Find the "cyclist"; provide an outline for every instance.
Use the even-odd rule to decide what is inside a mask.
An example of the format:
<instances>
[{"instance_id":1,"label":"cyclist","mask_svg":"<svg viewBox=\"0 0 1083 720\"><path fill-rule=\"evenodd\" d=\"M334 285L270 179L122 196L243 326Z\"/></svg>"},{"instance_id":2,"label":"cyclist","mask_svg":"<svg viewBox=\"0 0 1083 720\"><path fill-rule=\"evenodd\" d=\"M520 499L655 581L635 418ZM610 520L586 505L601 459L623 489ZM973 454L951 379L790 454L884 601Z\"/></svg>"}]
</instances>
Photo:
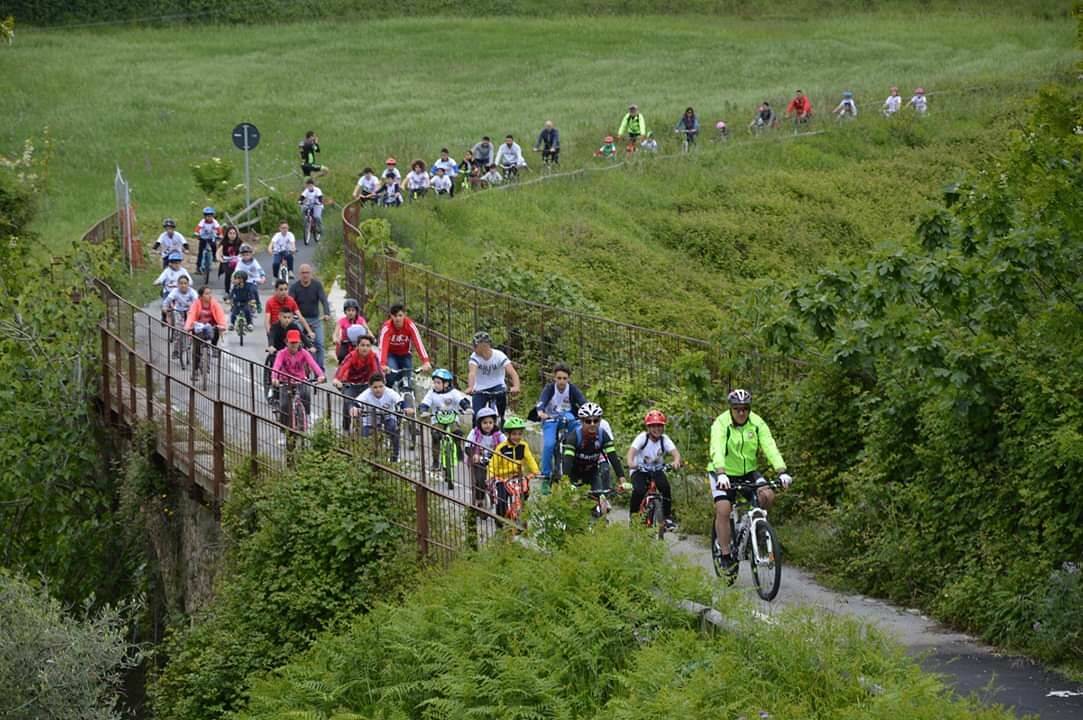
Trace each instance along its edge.
<instances>
[{"instance_id":1,"label":"cyclist","mask_svg":"<svg viewBox=\"0 0 1083 720\"><path fill-rule=\"evenodd\" d=\"M376 200L377 193L380 188L380 180L375 176L372 167L365 167L362 172L355 187L353 194L353 198L360 201L362 205Z\"/></svg>"},{"instance_id":2,"label":"cyclist","mask_svg":"<svg viewBox=\"0 0 1083 720\"><path fill-rule=\"evenodd\" d=\"M665 455L669 455L674 469L679 468L682 462L680 453L675 444L665 433L666 417L662 412L652 408L644 417L645 431L640 433L629 446L626 459L630 472L633 489L630 502L630 513L634 516L639 511L648 489L650 481L653 480L662 497L664 515L667 530L675 529L676 525L672 507L672 492L664 469Z\"/></svg>"},{"instance_id":3,"label":"cyclist","mask_svg":"<svg viewBox=\"0 0 1083 720\"><path fill-rule=\"evenodd\" d=\"M311 415L311 392L308 382L310 375L315 377L317 383L325 382L325 376L310 353L302 347L301 333L296 330L291 330L286 333L286 347L276 353L272 369L272 384L276 387L298 385L301 399L307 414ZM291 414L289 392L278 392L278 408L281 424L290 426Z\"/></svg>"},{"instance_id":4,"label":"cyclist","mask_svg":"<svg viewBox=\"0 0 1083 720\"><path fill-rule=\"evenodd\" d=\"M202 272L207 268L203 268L203 253L205 248L209 247L211 263L217 255L217 243L223 236L223 228L215 217L215 208L208 206L203 209L203 217L195 227L194 234L199 240L197 255L197 272Z\"/></svg>"},{"instance_id":5,"label":"cyclist","mask_svg":"<svg viewBox=\"0 0 1083 720\"><path fill-rule=\"evenodd\" d=\"M447 177L453 180L459 171L459 166L454 159L450 158L449 151L447 148L442 148L440 152L440 157L431 164L430 169L431 174L435 176L438 170L443 169Z\"/></svg>"},{"instance_id":6,"label":"cyclist","mask_svg":"<svg viewBox=\"0 0 1083 720\"><path fill-rule=\"evenodd\" d=\"M239 257L239 250L242 243L239 231L236 227L231 225L226 230L222 241L218 274L224 276L224 299L228 299L228 294L231 283L231 276Z\"/></svg>"},{"instance_id":7,"label":"cyclist","mask_svg":"<svg viewBox=\"0 0 1083 720\"><path fill-rule=\"evenodd\" d=\"M407 175L404 182L407 192L407 198L411 201L425 196L431 185L431 181L426 168L424 161L417 159L411 165L411 170Z\"/></svg>"},{"instance_id":8,"label":"cyclist","mask_svg":"<svg viewBox=\"0 0 1083 720\"><path fill-rule=\"evenodd\" d=\"M162 267L165 268L168 264L168 257L174 252L182 253L189 248L186 238L176 231L176 223L174 219L166 217L163 221L163 231L157 239L152 248L154 250L160 250L162 261Z\"/></svg>"},{"instance_id":9,"label":"cyclist","mask_svg":"<svg viewBox=\"0 0 1083 720\"><path fill-rule=\"evenodd\" d=\"M356 299L346 298L343 304L343 316L339 318L335 325L332 340L335 345L337 362L341 363L347 354L353 347L355 343L354 336L349 334L351 328L358 327L363 330L363 335L371 335L366 319L361 314L360 305Z\"/></svg>"},{"instance_id":10,"label":"cyclist","mask_svg":"<svg viewBox=\"0 0 1083 720\"><path fill-rule=\"evenodd\" d=\"M438 413L454 413L459 416L470 411L470 398L454 387L454 376L448 369L438 368L432 372L432 386L419 405L419 413L424 414L430 414L435 417ZM432 470L437 472L441 469L439 458L439 448L442 437L442 433L434 426L431 434L432 440ZM462 433L457 421L451 428L452 434L461 437Z\"/></svg>"},{"instance_id":11,"label":"cyclist","mask_svg":"<svg viewBox=\"0 0 1083 720\"><path fill-rule=\"evenodd\" d=\"M598 148L594 153L594 157L602 157L608 159L615 159L617 151L617 149L613 135L606 135L603 140L603 145Z\"/></svg>"},{"instance_id":12,"label":"cyclist","mask_svg":"<svg viewBox=\"0 0 1083 720\"><path fill-rule=\"evenodd\" d=\"M296 301L289 293L289 284L284 280L279 279L275 281L273 295L268 300L265 306L265 326L270 334L272 328L276 325L280 314L285 309L289 309L294 318L303 329L307 339L313 339L315 335L307 320L301 315L301 311Z\"/></svg>"},{"instance_id":13,"label":"cyclist","mask_svg":"<svg viewBox=\"0 0 1083 720\"><path fill-rule=\"evenodd\" d=\"M435 173L431 180L432 189L437 196L453 196L454 190L454 182L446 173L445 167L436 168Z\"/></svg>"},{"instance_id":14,"label":"cyclist","mask_svg":"<svg viewBox=\"0 0 1083 720\"><path fill-rule=\"evenodd\" d=\"M403 205L403 196L401 182L398 177L391 175L385 175L380 187L377 191L376 195L376 199L379 205L386 207L397 207Z\"/></svg>"},{"instance_id":15,"label":"cyclist","mask_svg":"<svg viewBox=\"0 0 1083 720\"><path fill-rule=\"evenodd\" d=\"M626 146L626 152L631 153L635 152L638 138L647 134L647 126L645 116L640 113L637 105L632 104L623 118L618 129L618 138L622 140L627 136L628 142Z\"/></svg>"},{"instance_id":16,"label":"cyclist","mask_svg":"<svg viewBox=\"0 0 1083 720\"><path fill-rule=\"evenodd\" d=\"M324 175L328 172L328 167L320 165L316 163L316 155L320 152L319 139L314 130L307 131L304 139L299 145L299 149L301 161L301 170L304 177L308 178L314 174L318 177Z\"/></svg>"},{"instance_id":17,"label":"cyclist","mask_svg":"<svg viewBox=\"0 0 1083 720\"><path fill-rule=\"evenodd\" d=\"M745 389L734 389L728 396L729 410L719 415L711 426L708 471L712 481L711 489L715 505L715 528L722 555L722 564L727 567L737 560L730 556L731 535L730 516L733 504L736 500L735 484L755 484L759 503L766 510L774 503L774 494L758 470L758 453L761 449L765 456L778 475L782 488L788 488L792 480L767 424L756 414L750 411L751 394ZM753 492L746 489L745 494Z\"/></svg>"},{"instance_id":18,"label":"cyclist","mask_svg":"<svg viewBox=\"0 0 1083 720\"><path fill-rule=\"evenodd\" d=\"M405 387L409 387L412 380L413 359L412 350L416 350L422 363L421 369L424 373L431 369L431 363L417 327L407 315L403 305L396 303L390 307L388 318L382 326L379 335L380 363L383 373L388 379L388 383L393 386L401 377Z\"/></svg>"},{"instance_id":19,"label":"cyclist","mask_svg":"<svg viewBox=\"0 0 1083 720\"><path fill-rule=\"evenodd\" d=\"M858 112L852 91L844 91L840 103L836 106L832 112L840 119L853 118L857 116Z\"/></svg>"},{"instance_id":20,"label":"cyclist","mask_svg":"<svg viewBox=\"0 0 1083 720\"><path fill-rule=\"evenodd\" d=\"M754 133L766 129L776 127L777 121L774 111L769 102L765 100L759 106L753 119L749 124L749 131Z\"/></svg>"},{"instance_id":21,"label":"cyclist","mask_svg":"<svg viewBox=\"0 0 1083 720\"><path fill-rule=\"evenodd\" d=\"M210 342L216 349L221 335L226 329L225 315L223 308L213 296L212 287L204 285L198 292L198 299L190 306L185 325L185 330L192 333L197 339L203 342ZM198 373L201 353L195 352L193 356L193 377Z\"/></svg>"},{"instance_id":22,"label":"cyclist","mask_svg":"<svg viewBox=\"0 0 1083 720\"><path fill-rule=\"evenodd\" d=\"M463 178L461 185L464 190L474 189L480 186L481 166L474 158L472 151L469 150L465 152L463 161L459 165L458 169Z\"/></svg>"},{"instance_id":23,"label":"cyclist","mask_svg":"<svg viewBox=\"0 0 1083 720\"><path fill-rule=\"evenodd\" d=\"M470 152L476 165L483 168L487 168L494 160L494 154L495 150L489 136L483 136L480 142L474 145Z\"/></svg>"},{"instance_id":24,"label":"cyclist","mask_svg":"<svg viewBox=\"0 0 1083 720\"><path fill-rule=\"evenodd\" d=\"M505 176L509 178L517 175L520 168L526 168L526 162L519 144L515 142L512 134L506 135L504 143L500 145L497 150L494 162L502 168Z\"/></svg>"},{"instance_id":25,"label":"cyclist","mask_svg":"<svg viewBox=\"0 0 1083 720\"><path fill-rule=\"evenodd\" d=\"M678 120L675 126L675 132L678 134L683 134L689 148L694 145L700 128L700 124L693 107L689 106Z\"/></svg>"},{"instance_id":26,"label":"cyclist","mask_svg":"<svg viewBox=\"0 0 1083 720\"><path fill-rule=\"evenodd\" d=\"M397 413L412 414L413 410L404 406L403 398L394 390L387 387L383 375L377 374L370 378L368 388L359 395L348 412L348 416L356 417L362 413L362 437L371 436L376 422L389 437L392 445L391 462L399 461L400 445L400 433Z\"/></svg>"},{"instance_id":27,"label":"cyclist","mask_svg":"<svg viewBox=\"0 0 1083 720\"><path fill-rule=\"evenodd\" d=\"M468 377L466 393L472 397L472 405L475 416L482 407L492 405L497 411L499 417L503 420L507 407L509 393L514 396L518 394L520 389L520 379L512 363L505 353L492 347L492 337L485 331L478 331L472 338L473 351L468 360ZM506 378L510 383L510 388L505 382Z\"/></svg>"},{"instance_id":28,"label":"cyclist","mask_svg":"<svg viewBox=\"0 0 1083 720\"><path fill-rule=\"evenodd\" d=\"M884 102L882 106L882 114L886 117L890 117L897 113L901 108L902 104L902 99L899 95L897 86L891 86L889 95Z\"/></svg>"},{"instance_id":29,"label":"cyclist","mask_svg":"<svg viewBox=\"0 0 1083 720\"><path fill-rule=\"evenodd\" d=\"M401 181L402 177L401 173L397 168L397 161L393 156L389 156L385 162L385 169L381 176L381 180L386 180L389 178L393 178L397 181Z\"/></svg>"},{"instance_id":30,"label":"cyclist","mask_svg":"<svg viewBox=\"0 0 1083 720\"><path fill-rule=\"evenodd\" d=\"M913 107L916 112L920 115L927 113L927 100L925 95L925 91L921 86L915 89L913 97L906 103L906 107Z\"/></svg>"},{"instance_id":31,"label":"cyclist","mask_svg":"<svg viewBox=\"0 0 1083 720\"><path fill-rule=\"evenodd\" d=\"M245 243L240 246L240 258L237 262L234 268L234 274L238 271L243 271L247 277L247 281L255 292L256 298L257 311L262 311L262 306L258 291L260 285L264 284L266 280L266 276L259 262L254 258L253 249L249 244Z\"/></svg>"},{"instance_id":32,"label":"cyclist","mask_svg":"<svg viewBox=\"0 0 1083 720\"><path fill-rule=\"evenodd\" d=\"M610 489L610 472L616 473L618 486L623 484L625 479L620 457L615 448L611 433L601 427L604 410L594 402L587 402L578 408L577 415L581 425L566 433L562 441L562 476L570 479L573 484L580 485L589 482L592 493L597 494ZM609 462L603 462L603 456Z\"/></svg>"},{"instance_id":33,"label":"cyclist","mask_svg":"<svg viewBox=\"0 0 1083 720\"><path fill-rule=\"evenodd\" d=\"M794 117L795 122L803 124L811 120L813 112L811 102L801 89L797 89L794 97L787 106L785 114L787 118Z\"/></svg>"},{"instance_id":34,"label":"cyclist","mask_svg":"<svg viewBox=\"0 0 1083 720\"><path fill-rule=\"evenodd\" d=\"M562 439L556 436L561 419L565 419L565 427L569 430L578 426L577 411L587 401L581 390L570 382L570 368L562 363L557 363L552 370L553 381L544 387L535 406L536 418L542 422L543 438L543 445L541 469L543 494L548 494L551 481L559 479L559 468L553 468L553 457L555 449Z\"/></svg>"},{"instance_id":35,"label":"cyclist","mask_svg":"<svg viewBox=\"0 0 1083 720\"><path fill-rule=\"evenodd\" d=\"M322 236L323 192L317 187L313 178L309 177L305 181L305 186L298 198L298 203L301 207L303 227L307 228L308 215L311 215L314 225L314 231L317 237Z\"/></svg>"},{"instance_id":36,"label":"cyclist","mask_svg":"<svg viewBox=\"0 0 1083 720\"><path fill-rule=\"evenodd\" d=\"M504 180L503 176L500 172L496 164L489 164L486 173L481 176L479 183L481 187L488 187L502 184Z\"/></svg>"},{"instance_id":37,"label":"cyclist","mask_svg":"<svg viewBox=\"0 0 1083 720\"><path fill-rule=\"evenodd\" d=\"M275 354L286 347L286 337L290 330L296 330L302 334L302 345L308 350L311 346L309 336L305 334L299 321L304 321L297 316L293 310L288 307L282 307L278 314L278 320L268 332L268 345L266 352L264 379L264 385L267 389L269 399L273 397L273 391L270 372L275 358Z\"/></svg>"},{"instance_id":38,"label":"cyclist","mask_svg":"<svg viewBox=\"0 0 1083 720\"><path fill-rule=\"evenodd\" d=\"M534 152L541 151L543 163L547 165L559 165L560 141L559 130L554 127L554 123L550 120L546 120L544 125L533 148Z\"/></svg>"},{"instance_id":39,"label":"cyclist","mask_svg":"<svg viewBox=\"0 0 1083 720\"><path fill-rule=\"evenodd\" d=\"M196 291L190 287L190 278L186 275L178 278L177 286L167 294L164 300L162 309L166 321L171 327L175 325L174 318L174 311L181 313L185 320L191 306L198 298ZM173 352L174 358L179 355L179 346L175 346Z\"/></svg>"},{"instance_id":40,"label":"cyclist","mask_svg":"<svg viewBox=\"0 0 1083 720\"><path fill-rule=\"evenodd\" d=\"M493 452L507 438L498 426L498 416L496 410L490 407L484 407L475 415L475 426L469 433L467 437L470 443L467 449L466 460L472 474L474 485L474 505L482 505L487 494L487 480L488 468Z\"/></svg>"},{"instance_id":41,"label":"cyclist","mask_svg":"<svg viewBox=\"0 0 1083 720\"><path fill-rule=\"evenodd\" d=\"M644 139L640 143L640 147L644 150L655 154L658 151L659 147L657 140L653 137L653 132L649 131Z\"/></svg>"},{"instance_id":42,"label":"cyclist","mask_svg":"<svg viewBox=\"0 0 1083 720\"><path fill-rule=\"evenodd\" d=\"M249 328L253 323L252 309L250 304L256 302L256 291L247 281L247 275L243 270L233 272L232 285L229 296L231 307L229 322L229 330L233 332L238 316L242 315Z\"/></svg>"},{"instance_id":43,"label":"cyclist","mask_svg":"<svg viewBox=\"0 0 1083 720\"><path fill-rule=\"evenodd\" d=\"M343 406L343 430L348 432L350 428L350 417L351 399L358 397L368 386L374 376L381 376L377 355L373 350L374 340L362 326L351 326L350 331L354 348L341 362L331 383L346 395Z\"/></svg>"},{"instance_id":44,"label":"cyclist","mask_svg":"<svg viewBox=\"0 0 1083 720\"><path fill-rule=\"evenodd\" d=\"M272 276L278 277L281 264L285 262L289 276L293 276L294 266L294 254L296 250L296 242L294 234L290 231L288 222L284 219L279 222L278 232L273 235L269 243L267 253L272 256Z\"/></svg>"},{"instance_id":45,"label":"cyclist","mask_svg":"<svg viewBox=\"0 0 1083 720\"><path fill-rule=\"evenodd\" d=\"M178 282L180 278L186 278L190 284L192 279L188 271L181 266L182 256L179 251L173 251L166 259L167 265L156 279L153 284L161 286L161 295L163 299L162 312L162 319L166 321L167 317L164 300L170 292L178 287Z\"/></svg>"},{"instance_id":46,"label":"cyclist","mask_svg":"<svg viewBox=\"0 0 1083 720\"><path fill-rule=\"evenodd\" d=\"M508 486L508 481L518 481L522 490L522 503L526 502L529 496L529 480L538 473L538 466L528 444L524 441L525 423L523 419L514 415L509 415L503 425L507 438L496 447L489 466L489 478L493 483L496 494L496 513L503 517L509 517L509 502L511 495Z\"/></svg>"}]
</instances>

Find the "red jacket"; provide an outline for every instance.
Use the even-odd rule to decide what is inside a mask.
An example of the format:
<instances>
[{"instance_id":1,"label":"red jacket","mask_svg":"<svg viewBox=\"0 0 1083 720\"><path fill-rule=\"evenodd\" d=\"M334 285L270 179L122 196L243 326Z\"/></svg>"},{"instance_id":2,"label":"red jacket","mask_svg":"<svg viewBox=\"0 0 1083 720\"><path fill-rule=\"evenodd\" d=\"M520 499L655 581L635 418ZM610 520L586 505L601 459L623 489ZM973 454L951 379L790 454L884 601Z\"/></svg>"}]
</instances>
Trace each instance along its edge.
<instances>
[{"instance_id":1,"label":"red jacket","mask_svg":"<svg viewBox=\"0 0 1083 720\"><path fill-rule=\"evenodd\" d=\"M369 383L372 376L380 373L380 366L376 352L370 351L364 357L355 350L348 353L346 357L336 372L335 379L346 384L358 384L365 385Z\"/></svg>"},{"instance_id":2,"label":"red jacket","mask_svg":"<svg viewBox=\"0 0 1083 720\"><path fill-rule=\"evenodd\" d=\"M794 113L798 115L803 115L810 114L812 110L811 102L806 94L791 100L786 111L787 115Z\"/></svg>"},{"instance_id":3,"label":"red jacket","mask_svg":"<svg viewBox=\"0 0 1083 720\"><path fill-rule=\"evenodd\" d=\"M386 366L389 353L397 355L408 355L411 351L411 344L421 358L422 363L429 363L429 358L416 326L409 317L404 319L402 328L395 328L392 319L388 319L381 328L379 340L380 351L379 360L381 366Z\"/></svg>"}]
</instances>

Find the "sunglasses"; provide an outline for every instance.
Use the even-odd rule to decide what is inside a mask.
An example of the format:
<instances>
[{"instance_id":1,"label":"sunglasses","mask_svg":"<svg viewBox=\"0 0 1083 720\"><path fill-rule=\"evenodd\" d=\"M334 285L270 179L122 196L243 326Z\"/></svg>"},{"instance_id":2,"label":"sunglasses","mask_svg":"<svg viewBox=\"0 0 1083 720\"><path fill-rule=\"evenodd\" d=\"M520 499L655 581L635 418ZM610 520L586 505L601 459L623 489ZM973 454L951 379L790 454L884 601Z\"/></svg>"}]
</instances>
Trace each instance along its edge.
<instances>
[{"instance_id":1,"label":"sunglasses","mask_svg":"<svg viewBox=\"0 0 1083 720\"><path fill-rule=\"evenodd\" d=\"M592 425L600 423L600 419L594 418L589 418L581 420L583 424Z\"/></svg>"}]
</instances>

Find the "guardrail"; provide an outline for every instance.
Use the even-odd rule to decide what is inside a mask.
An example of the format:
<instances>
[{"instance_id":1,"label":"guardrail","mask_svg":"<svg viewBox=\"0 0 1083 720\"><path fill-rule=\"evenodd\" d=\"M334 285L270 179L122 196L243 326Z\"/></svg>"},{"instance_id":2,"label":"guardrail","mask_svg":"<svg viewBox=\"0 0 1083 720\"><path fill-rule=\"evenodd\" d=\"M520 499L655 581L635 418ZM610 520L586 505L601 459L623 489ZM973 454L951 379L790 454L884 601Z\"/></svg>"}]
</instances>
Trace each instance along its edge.
<instances>
[{"instance_id":1,"label":"guardrail","mask_svg":"<svg viewBox=\"0 0 1083 720\"><path fill-rule=\"evenodd\" d=\"M158 428L159 453L182 475L190 491L203 495L215 506L225 498L231 477L243 469L261 477L288 469L296 453L311 443L311 435L298 433L279 423L265 393L265 366L224 350L208 351L210 372L206 382L194 380L172 351L171 333L180 334L159 318L128 302L103 282L97 282L106 309L101 325L101 396L106 414L130 426L143 422L153 422ZM396 413L404 457L396 463L387 458L390 436L377 432L368 437L342 431L344 409L351 400L330 387L313 386L311 409L314 417L329 419L334 432L335 450L367 464L373 470L372 477L392 491L397 507L407 509L399 523L416 535L420 555L445 563L462 549L475 547L510 522L490 511L485 501L475 502L472 469L458 462L450 471L451 490L443 473L435 478L428 469L433 447L447 436L470 453L471 444L409 416ZM417 433L417 446L409 451L407 437ZM262 346L265 340L259 332L248 337Z\"/></svg>"}]
</instances>

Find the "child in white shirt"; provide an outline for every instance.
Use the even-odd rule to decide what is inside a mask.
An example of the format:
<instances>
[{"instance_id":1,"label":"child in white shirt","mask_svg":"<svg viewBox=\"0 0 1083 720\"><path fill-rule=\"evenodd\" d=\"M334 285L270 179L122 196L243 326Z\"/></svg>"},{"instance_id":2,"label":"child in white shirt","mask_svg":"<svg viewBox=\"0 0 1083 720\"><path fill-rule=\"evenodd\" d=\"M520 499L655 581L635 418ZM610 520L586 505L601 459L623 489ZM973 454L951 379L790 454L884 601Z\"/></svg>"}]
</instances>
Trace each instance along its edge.
<instances>
[{"instance_id":1,"label":"child in white shirt","mask_svg":"<svg viewBox=\"0 0 1083 720\"><path fill-rule=\"evenodd\" d=\"M924 89L920 87L915 89L915 95L907 102L907 108L912 106L919 115L924 115L927 111L927 102Z\"/></svg>"},{"instance_id":2,"label":"child in white shirt","mask_svg":"<svg viewBox=\"0 0 1083 720\"><path fill-rule=\"evenodd\" d=\"M437 167L435 176L432 179L432 187L437 195L449 195L452 188L452 182L451 178L447 177L444 167Z\"/></svg>"},{"instance_id":3,"label":"child in white shirt","mask_svg":"<svg viewBox=\"0 0 1083 720\"><path fill-rule=\"evenodd\" d=\"M882 107L882 112L885 117L889 117L900 111L902 100L898 93L898 88L894 86L890 88L890 93Z\"/></svg>"}]
</instances>

